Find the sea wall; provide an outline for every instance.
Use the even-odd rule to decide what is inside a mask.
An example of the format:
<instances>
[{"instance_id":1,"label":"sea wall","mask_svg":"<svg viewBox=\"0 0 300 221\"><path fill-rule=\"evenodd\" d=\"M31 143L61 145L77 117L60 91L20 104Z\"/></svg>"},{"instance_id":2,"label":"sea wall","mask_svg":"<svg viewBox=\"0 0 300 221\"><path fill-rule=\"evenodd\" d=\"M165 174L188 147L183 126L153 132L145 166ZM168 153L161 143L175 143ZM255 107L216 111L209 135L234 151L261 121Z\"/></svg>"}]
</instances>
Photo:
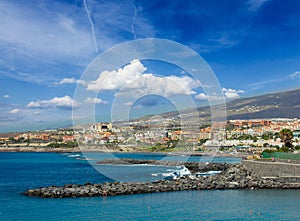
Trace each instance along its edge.
<instances>
[{"instance_id":1,"label":"sea wall","mask_svg":"<svg viewBox=\"0 0 300 221\"><path fill-rule=\"evenodd\" d=\"M265 179L251 175L247 168L243 165L238 164L234 164L229 166L226 164L226 169L221 173L214 176L188 176L179 178L172 180L160 180L153 182L140 182L136 183L122 182L116 182L96 184L92 184L88 183L84 185L67 184L67 185L58 187L56 186L44 187L46 188L30 189L25 191L25 195L46 198L84 197L106 196L123 195L145 193L150 193L174 191L193 190L214 190L237 189L300 189L300 183L289 183L284 181L271 179Z\"/></svg>"},{"instance_id":2,"label":"sea wall","mask_svg":"<svg viewBox=\"0 0 300 221\"><path fill-rule=\"evenodd\" d=\"M273 162L263 161L248 160L244 160L240 163L245 166L252 175L262 177L300 177L300 164L296 164L287 162L276 162L278 161Z\"/></svg>"}]
</instances>

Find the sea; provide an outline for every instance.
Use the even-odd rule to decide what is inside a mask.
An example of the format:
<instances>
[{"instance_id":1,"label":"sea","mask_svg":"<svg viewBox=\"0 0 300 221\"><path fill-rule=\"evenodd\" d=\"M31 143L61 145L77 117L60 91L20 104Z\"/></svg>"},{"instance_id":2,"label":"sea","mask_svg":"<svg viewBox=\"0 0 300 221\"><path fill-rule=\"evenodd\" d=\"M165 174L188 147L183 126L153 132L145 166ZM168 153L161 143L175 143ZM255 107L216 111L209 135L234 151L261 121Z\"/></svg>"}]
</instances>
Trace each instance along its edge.
<instances>
[{"instance_id":1,"label":"sea","mask_svg":"<svg viewBox=\"0 0 300 221\"><path fill-rule=\"evenodd\" d=\"M121 158L168 160L180 160L202 162L226 162L233 163L240 162L241 158L228 157L182 156L175 156L164 154L132 153L117 153L113 154L103 153L38 153L2 152L0 156L0 220L11 221L51 220L55 221L70 220L151 220L282 220L300 220L300 190L221 190L187 191L141 194L121 196L85 198L74 198L48 199L24 196L23 192L28 189L57 185L111 182L115 180L122 181L152 181L160 178L161 174L169 172L177 168L148 165L96 165L97 161L114 157Z\"/></svg>"}]
</instances>

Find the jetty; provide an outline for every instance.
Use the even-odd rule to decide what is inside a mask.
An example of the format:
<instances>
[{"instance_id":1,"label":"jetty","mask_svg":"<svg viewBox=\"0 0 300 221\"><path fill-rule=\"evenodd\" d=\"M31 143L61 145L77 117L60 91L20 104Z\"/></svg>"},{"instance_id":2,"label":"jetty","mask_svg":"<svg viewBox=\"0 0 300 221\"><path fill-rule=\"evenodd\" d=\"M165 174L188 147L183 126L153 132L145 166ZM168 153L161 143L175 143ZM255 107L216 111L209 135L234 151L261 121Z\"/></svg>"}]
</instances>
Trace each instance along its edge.
<instances>
[{"instance_id":1,"label":"jetty","mask_svg":"<svg viewBox=\"0 0 300 221\"><path fill-rule=\"evenodd\" d=\"M27 190L24 194L28 196L47 198L88 197L94 197L101 196L103 197L121 195L139 194L163 192L193 190L217 190L240 189L249 189L253 190L258 189L300 189L300 180L293 177L287 176L263 177L253 172L253 165L258 164L256 162L248 161L243 161L239 164L219 163L198 163L192 162L180 163L190 169L193 175L180 177L170 180L159 180L152 182L108 182L96 184L87 183L83 185L73 184L67 184L63 186L53 186ZM180 162L166 161L158 161L152 160L148 161L142 160L122 159L112 160L99 161L98 164L120 164L121 160L123 164L135 163L159 164L160 165L175 166ZM212 176L196 176L197 173L211 170L218 170L222 172ZM276 167L279 164L272 164ZM295 167L295 165L286 165L289 166ZM263 168L261 164L262 162L258 165Z\"/></svg>"}]
</instances>

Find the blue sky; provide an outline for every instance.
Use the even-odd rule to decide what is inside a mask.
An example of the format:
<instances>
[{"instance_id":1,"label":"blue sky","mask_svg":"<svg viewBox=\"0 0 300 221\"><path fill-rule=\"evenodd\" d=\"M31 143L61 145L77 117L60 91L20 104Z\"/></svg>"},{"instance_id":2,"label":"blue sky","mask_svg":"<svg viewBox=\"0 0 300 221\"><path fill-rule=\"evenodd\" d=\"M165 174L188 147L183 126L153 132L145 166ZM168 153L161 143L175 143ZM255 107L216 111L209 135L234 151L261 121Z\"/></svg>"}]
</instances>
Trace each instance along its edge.
<instances>
[{"instance_id":1,"label":"blue sky","mask_svg":"<svg viewBox=\"0 0 300 221\"><path fill-rule=\"evenodd\" d=\"M0 121L0 131L32 130L65 126L72 124L72 106L80 105L73 98L77 84L88 87L91 82L80 81L81 75L91 61L104 51L118 44L131 40L146 38L157 38L168 39L190 47L202 56L213 70L222 88L226 99L251 96L265 93L299 88L300 78L300 2L296 0L223 0L192 1L187 0L141 1L136 0L124 1L81 0L67 1L41 0L24 1L18 0L1 0L0 5ZM181 92L191 97L197 105L206 105L207 94L182 79L180 68L160 62L139 61L138 67L147 69L141 75L148 74L177 77L181 83L187 83L187 91ZM174 105L162 97L150 96L147 98L140 98L131 108L137 116L144 114L174 109ZM112 90L107 90L98 96L86 98L86 102L96 104L96 120L108 120L112 103L120 87L116 87ZM157 79L164 83L163 77Z\"/></svg>"}]
</instances>

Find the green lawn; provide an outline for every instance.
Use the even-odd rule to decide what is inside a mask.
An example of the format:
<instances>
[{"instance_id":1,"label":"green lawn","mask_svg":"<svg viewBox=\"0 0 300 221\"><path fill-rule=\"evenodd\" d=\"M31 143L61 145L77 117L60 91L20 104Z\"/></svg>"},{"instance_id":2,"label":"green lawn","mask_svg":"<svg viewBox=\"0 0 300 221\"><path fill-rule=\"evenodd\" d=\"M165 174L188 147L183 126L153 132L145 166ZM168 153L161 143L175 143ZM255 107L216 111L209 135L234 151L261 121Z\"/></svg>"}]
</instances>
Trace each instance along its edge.
<instances>
[{"instance_id":1,"label":"green lawn","mask_svg":"<svg viewBox=\"0 0 300 221\"><path fill-rule=\"evenodd\" d=\"M279 152L269 153L263 152L262 155L263 158L270 158L274 157L280 159L285 159L296 160L300 160L300 154L287 153L283 152Z\"/></svg>"}]
</instances>

